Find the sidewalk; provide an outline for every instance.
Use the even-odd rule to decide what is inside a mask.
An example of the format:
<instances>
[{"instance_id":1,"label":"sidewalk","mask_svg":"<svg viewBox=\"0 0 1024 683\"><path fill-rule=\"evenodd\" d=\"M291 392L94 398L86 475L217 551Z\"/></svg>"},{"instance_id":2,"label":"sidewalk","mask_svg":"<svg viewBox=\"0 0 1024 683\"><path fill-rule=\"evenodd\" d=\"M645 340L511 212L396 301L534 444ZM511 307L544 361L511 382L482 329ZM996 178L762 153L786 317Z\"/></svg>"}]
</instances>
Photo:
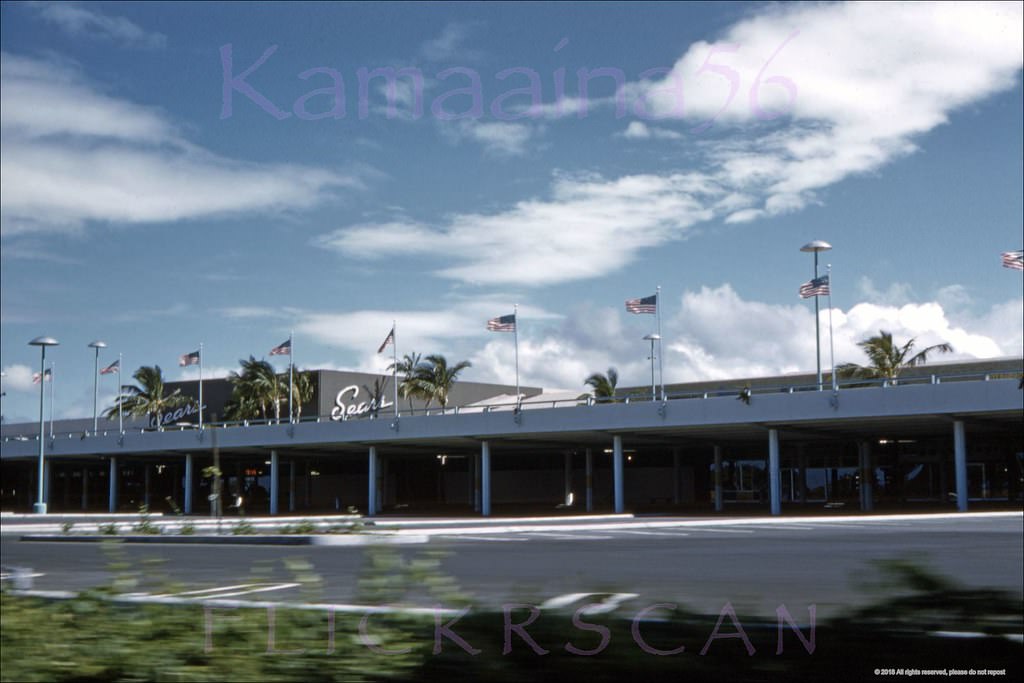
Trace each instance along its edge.
<instances>
[{"instance_id":1,"label":"sidewalk","mask_svg":"<svg viewBox=\"0 0 1024 683\"><path fill-rule=\"evenodd\" d=\"M219 520L208 517L179 517L131 515L5 515L0 522L0 533L27 541L66 542L93 542L115 539L132 543L198 543L294 545L359 545L383 543L427 543L431 537L474 534L485 530L489 534L519 533L570 529L574 531L667 529L692 527L759 526L929 520L955 520L1000 517L1024 517L1022 510L989 512L853 515L824 514L796 516L637 517L631 514L504 518L400 517L365 518L357 515L341 515L302 517L224 517Z\"/></svg>"}]
</instances>

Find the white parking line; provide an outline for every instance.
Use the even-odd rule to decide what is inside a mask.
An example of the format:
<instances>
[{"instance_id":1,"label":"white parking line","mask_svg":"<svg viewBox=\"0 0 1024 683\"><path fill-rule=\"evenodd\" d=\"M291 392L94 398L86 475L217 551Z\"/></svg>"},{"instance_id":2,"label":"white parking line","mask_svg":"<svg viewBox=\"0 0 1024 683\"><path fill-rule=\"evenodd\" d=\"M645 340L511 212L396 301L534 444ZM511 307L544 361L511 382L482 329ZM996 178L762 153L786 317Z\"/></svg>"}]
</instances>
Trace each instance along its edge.
<instances>
[{"instance_id":1,"label":"white parking line","mask_svg":"<svg viewBox=\"0 0 1024 683\"><path fill-rule=\"evenodd\" d=\"M688 527L688 531L698 531L712 533L722 533L745 534L753 534L755 531L743 529L729 529L716 527L710 528Z\"/></svg>"},{"instance_id":2,"label":"white parking line","mask_svg":"<svg viewBox=\"0 0 1024 683\"><path fill-rule=\"evenodd\" d=\"M36 578L40 577L45 576L45 573L25 573L21 574L15 573L8 573L0 573L0 581L5 580L12 580L16 578Z\"/></svg>"},{"instance_id":3,"label":"white parking line","mask_svg":"<svg viewBox=\"0 0 1024 683\"><path fill-rule=\"evenodd\" d=\"M160 598L170 597L187 598L191 597L204 599L211 598L224 598L255 593L287 589L301 585L300 583L284 583L278 584L253 583L234 585L176 593L151 595L147 597ZM134 598L148 595L143 593L131 594Z\"/></svg>"},{"instance_id":4,"label":"white parking line","mask_svg":"<svg viewBox=\"0 0 1024 683\"><path fill-rule=\"evenodd\" d=\"M530 540L527 538L511 536L476 536L457 534L459 535L443 535L435 536L434 538L463 541L484 541L507 542L526 542Z\"/></svg>"},{"instance_id":5,"label":"white parking line","mask_svg":"<svg viewBox=\"0 0 1024 683\"><path fill-rule=\"evenodd\" d=\"M586 533L572 534L549 532L530 532L528 535L535 538L539 538L547 540L609 540L615 538L612 536Z\"/></svg>"},{"instance_id":6,"label":"white parking line","mask_svg":"<svg viewBox=\"0 0 1024 683\"><path fill-rule=\"evenodd\" d=\"M655 531L637 530L618 530L616 534L624 534L648 536L678 537L690 535L686 532Z\"/></svg>"}]
</instances>

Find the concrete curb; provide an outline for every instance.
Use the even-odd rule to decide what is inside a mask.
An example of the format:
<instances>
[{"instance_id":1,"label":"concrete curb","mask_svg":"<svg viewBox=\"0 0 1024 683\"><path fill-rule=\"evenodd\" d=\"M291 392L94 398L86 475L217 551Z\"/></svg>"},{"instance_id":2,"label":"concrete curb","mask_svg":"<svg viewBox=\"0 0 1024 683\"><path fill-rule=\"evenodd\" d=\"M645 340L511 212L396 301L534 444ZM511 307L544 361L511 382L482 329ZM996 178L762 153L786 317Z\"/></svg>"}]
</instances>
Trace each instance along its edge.
<instances>
[{"instance_id":1,"label":"concrete curb","mask_svg":"<svg viewBox=\"0 0 1024 683\"><path fill-rule=\"evenodd\" d=\"M19 540L27 542L88 543L108 541L137 544L201 544L237 545L318 546L354 546L424 544L428 542L429 536L408 534L398 535L359 534L315 535L228 535L214 536L192 535L128 535L122 536L100 535L57 535L38 534L21 536Z\"/></svg>"}]
</instances>

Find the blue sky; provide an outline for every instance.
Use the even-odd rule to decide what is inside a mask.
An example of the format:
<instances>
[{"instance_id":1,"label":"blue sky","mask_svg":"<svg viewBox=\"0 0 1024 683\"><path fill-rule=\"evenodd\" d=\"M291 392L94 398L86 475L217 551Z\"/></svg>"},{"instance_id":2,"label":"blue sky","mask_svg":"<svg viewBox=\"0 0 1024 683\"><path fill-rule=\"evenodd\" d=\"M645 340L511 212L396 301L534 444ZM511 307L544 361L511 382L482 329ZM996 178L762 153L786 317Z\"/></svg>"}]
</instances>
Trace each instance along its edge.
<instances>
[{"instance_id":1,"label":"blue sky","mask_svg":"<svg viewBox=\"0 0 1024 683\"><path fill-rule=\"evenodd\" d=\"M2 47L2 294L2 354L5 420L32 420L37 353L25 343L39 335L56 336L57 416L86 416L91 411L93 338L108 341L103 362L124 354L127 369L159 363L171 379L196 376L175 360L203 342L205 374L224 375L249 353L261 357L294 330L298 365L382 371L389 360L375 351L396 319L399 352L437 352L474 362L465 379L514 382L512 337L485 331L484 322L519 305L521 382L576 391L589 373L616 366L625 385L648 381L646 335L654 318L625 313L622 301L661 289L666 382L814 370L813 305L795 292L811 276L812 260L798 248L814 238L830 242L836 361L862 361L856 342L882 328L924 344L950 341L959 357L1020 356L1024 347L1021 274L999 267L999 252L1022 247L1022 4L820 4L566 3L392 4L4 3L0 8ZM384 77L359 78L385 66L404 71L390 92ZM244 81L266 101L257 104L238 78L272 50ZM105 377L101 400L108 403L116 384Z\"/></svg>"}]
</instances>

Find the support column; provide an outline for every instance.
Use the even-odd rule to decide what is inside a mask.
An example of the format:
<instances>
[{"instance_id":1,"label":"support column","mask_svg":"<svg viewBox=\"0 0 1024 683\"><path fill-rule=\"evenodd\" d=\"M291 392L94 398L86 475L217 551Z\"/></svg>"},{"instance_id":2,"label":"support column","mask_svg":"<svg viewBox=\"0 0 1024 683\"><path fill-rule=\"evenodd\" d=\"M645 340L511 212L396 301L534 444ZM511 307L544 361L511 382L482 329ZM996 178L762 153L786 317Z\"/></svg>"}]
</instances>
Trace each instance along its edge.
<instances>
[{"instance_id":1,"label":"support column","mask_svg":"<svg viewBox=\"0 0 1024 683\"><path fill-rule=\"evenodd\" d=\"M955 420L954 425L954 457L958 511L966 512L968 508L968 488L965 426L963 420Z\"/></svg>"},{"instance_id":2,"label":"support column","mask_svg":"<svg viewBox=\"0 0 1024 683\"><path fill-rule=\"evenodd\" d=\"M184 514L192 514L193 510L193 456L187 453L185 457L184 482L184 495L183 508Z\"/></svg>"},{"instance_id":3,"label":"support column","mask_svg":"<svg viewBox=\"0 0 1024 683\"><path fill-rule=\"evenodd\" d=\"M673 502L676 506L680 504L680 491L681 487L680 478L680 450L677 446L672 449L673 471Z\"/></svg>"},{"instance_id":4,"label":"support column","mask_svg":"<svg viewBox=\"0 0 1024 683\"><path fill-rule=\"evenodd\" d=\"M488 441L483 441L481 445L480 464L481 498L481 514L486 517L491 515L491 474L490 449Z\"/></svg>"},{"instance_id":5,"label":"support column","mask_svg":"<svg viewBox=\"0 0 1024 683\"><path fill-rule=\"evenodd\" d=\"M474 512L481 512L481 478L480 455L475 453L472 457L473 474L474 484Z\"/></svg>"},{"instance_id":6,"label":"support column","mask_svg":"<svg viewBox=\"0 0 1024 683\"><path fill-rule=\"evenodd\" d=\"M149 463L144 464L144 490L143 503L148 509L151 503L150 499L151 481L151 467Z\"/></svg>"},{"instance_id":7,"label":"support column","mask_svg":"<svg viewBox=\"0 0 1024 683\"><path fill-rule=\"evenodd\" d=\"M724 508L722 474L722 451L721 446L715 444L714 449L714 508L716 512L722 512Z\"/></svg>"},{"instance_id":8,"label":"support column","mask_svg":"<svg viewBox=\"0 0 1024 683\"><path fill-rule=\"evenodd\" d=\"M375 446L370 446L368 456L368 480L367 484L368 488L367 516L374 516L377 511L377 480L378 458L377 451Z\"/></svg>"},{"instance_id":9,"label":"support column","mask_svg":"<svg viewBox=\"0 0 1024 683\"><path fill-rule=\"evenodd\" d=\"M271 450L270 494L269 515L278 515L279 483L279 458L276 450Z\"/></svg>"},{"instance_id":10,"label":"support column","mask_svg":"<svg viewBox=\"0 0 1024 683\"><path fill-rule=\"evenodd\" d=\"M563 501L566 506L571 505L570 497L572 494L572 452L568 452L564 454L564 492Z\"/></svg>"},{"instance_id":11,"label":"support column","mask_svg":"<svg viewBox=\"0 0 1024 683\"><path fill-rule=\"evenodd\" d=\"M585 453L585 464L586 512L592 512L593 508L593 462L592 451L589 447Z\"/></svg>"},{"instance_id":12,"label":"support column","mask_svg":"<svg viewBox=\"0 0 1024 683\"><path fill-rule=\"evenodd\" d=\"M88 508L88 468L83 466L82 473L82 486L81 507L82 511L86 511Z\"/></svg>"},{"instance_id":13,"label":"support column","mask_svg":"<svg viewBox=\"0 0 1024 683\"><path fill-rule=\"evenodd\" d=\"M293 513L295 511L296 501L296 494L295 490L296 478L296 463L294 458L289 460L289 470L288 509L289 513Z\"/></svg>"},{"instance_id":14,"label":"support column","mask_svg":"<svg viewBox=\"0 0 1024 683\"><path fill-rule=\"evenodd\" d=\"M110 457L109 474L109 506L108 508L110 513L116 513L118 508L118 502L117 498L118 488L118 474L119 470L116 456Z\"/></svg>"},{"instance_id":15,"label":"support column","mask_svg":"<svg viewBox=\"0 0 1024 683\"><path fill-rule=\"evenodd\" d=\"M618 514L623 513L624 509L623 480L623 458L622 439L620 435L613 435L613 478L614 500L614 512Z\"/></svg>"},{"instance_id":16,"label":"support column","mask_svg":"<svg viewBox=\"0 0 1024 683\"><path fill-rule=\"evenodd\" d=\"M772 515L777 515L781 514L781 498L780 493L781 487L779 446L778 437L778 431L775 429L769 429L769 473L770 495L770 506Z\"/></svg>"}]
</instances>

